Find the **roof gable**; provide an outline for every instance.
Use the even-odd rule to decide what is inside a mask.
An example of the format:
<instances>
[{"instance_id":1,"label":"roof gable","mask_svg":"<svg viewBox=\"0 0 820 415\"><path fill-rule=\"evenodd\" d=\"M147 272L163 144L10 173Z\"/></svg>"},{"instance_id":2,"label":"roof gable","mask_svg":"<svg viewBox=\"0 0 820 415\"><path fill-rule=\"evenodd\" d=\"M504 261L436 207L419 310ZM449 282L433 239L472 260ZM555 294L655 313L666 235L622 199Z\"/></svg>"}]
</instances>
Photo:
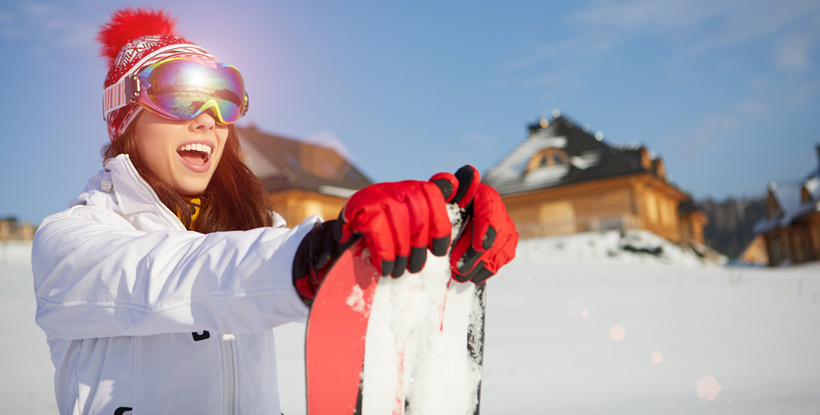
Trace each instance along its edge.
<instances>
[{"instance_id":1,"label":"roof gable","mask_svg":"<svg viewBox=\"0 0 820 415\"><path fill-rule=\"evenodd\" d=\"M550 122L530 125L530 136L514 148L484 175L483 181L497 189L502 194L511 194L525 192L593 180L645 172L662 174L663 166L657 159L652 159L644 147L613 147L600 140L565 117L559 115ZM561 165L552 164L539 168L534 168L533 158L550 148L560 149L566 155L569 162Z\"/></svg>"},{"instance_id":2,"label":"roof gable","mask_svg":"<svg viewBox=\"0 0 820 415\"><path fill-rule=\"evenodd\" d=\"M344 197L348 197L355 191L371 184L371 180L346 159L333 149L326 147L260 132L254 128L236 128L242 145L246 163L254 174L259 178L267 192L272 192L290 189L304 190Z\"/></svg>"},{"instance_id":3,"label":"roof gable","mask_svg":"<svg viewBox=\"0 0 820 415\"><path fill-rule=\"evenodd\" d=\"M799 182L771 182L769 186L768 203L766 217L760 219L754 226L754 232L763 233L779 227L787 226L796 220L810 213L820 211L820 170L816 173L812 173L806 180Z\"/></svg>"}]
</instances>

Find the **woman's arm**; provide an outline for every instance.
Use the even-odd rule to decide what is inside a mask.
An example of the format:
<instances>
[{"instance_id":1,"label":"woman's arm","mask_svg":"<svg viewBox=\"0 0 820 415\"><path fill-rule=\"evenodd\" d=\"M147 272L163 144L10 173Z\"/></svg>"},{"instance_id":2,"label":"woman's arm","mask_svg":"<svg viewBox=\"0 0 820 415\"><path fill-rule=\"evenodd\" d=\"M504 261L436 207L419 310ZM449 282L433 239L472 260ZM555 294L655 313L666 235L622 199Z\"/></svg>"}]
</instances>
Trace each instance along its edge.
<instances>
[{"instance_id":1,"label":"woman's arm","mask_svg":"<svg viewBox=\"0 0 820 415\"><path fill-rule=\"evenodd\" d=\"M32 254L32 263L37 301L37 322L47 334L61 338L74 339L212 330L217 332L238 333L262 330L305 317L308 311L292 285L291 270L296 249L304 236L319 219L310 218L292 230L280 228L262 228L248 231L222 232L203 235L195 232L175 231L142 232L135 230L116 214L95 207L77 206L46 219L36 234Z\"/></svg>"}]
</instances>

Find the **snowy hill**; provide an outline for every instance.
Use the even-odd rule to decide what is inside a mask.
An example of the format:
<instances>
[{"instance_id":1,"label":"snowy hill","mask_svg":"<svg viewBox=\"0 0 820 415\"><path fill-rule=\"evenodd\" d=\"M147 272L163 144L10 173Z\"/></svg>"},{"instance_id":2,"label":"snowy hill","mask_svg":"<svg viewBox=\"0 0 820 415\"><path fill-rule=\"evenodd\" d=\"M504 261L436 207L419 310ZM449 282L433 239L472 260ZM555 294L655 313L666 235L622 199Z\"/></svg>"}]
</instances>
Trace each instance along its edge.
<instances>
[{"instance_id":1,"label":"snowy hill","mask_svg":"<svg viewBox=\"0 0 820 415\"><path fill-rule=\"evenodd\" d=\"M820 263L786 269L725 268L700 260L697 255L664 245L660 257L638 253L609 255L626 241L609 234L525 241L519 246L520 257L490 284L488 296L487 346L482 409L489 413L520 414L560 413L565 414L729 414L820 413L820 291ZM712 376L720 387L713 401L698 396L700 380L704 395ZM653 237L645 235L626 240L649 242Z\"/></svg>"},{"instance_id":2,"label":"snowy hill","mask_svg":"<svg viewBox=\"0 0 820 415\"><path fill-rule=\"evenodd\" d=\"M0 243L0 331L3 340L0 345L0 414L57 414L53 385L54 368L51 362L45 335L34 323L36 305L30 266L30 256L31 244L13 241Z\"/></svg>"},{"instance_id":3,"label":"snowy hill","mask_svg":"<svg viewBox=\"0 0 820 415\"><path fill-rule=\"evenodd\" d=\"M670 242L650 232L641 230L633 230L625 232L611 231L599 233L585 233L545 238L524 240L519 245L516 255L516 263L538 263L587 265L595 264L615 266L652 265L694 267L708 267L726 264L727 259L705 247L699 247L697 251L692 248L686 249Z\"/></svg>"},{"instance_id":4,"label":"snowy hill","mask_svg":"<svg viewBox=\"0 0 820 415\"><path fill-rule=\"evenodd\" d=\"M610 232L521 241L516 260L488 283L488 317L481 413L488 414L820 414L820 272L818 262L790 268L767 269L723 267L647 233ZM0 414L56 414L52 388L53 371L43 333L33 324L34 303L28 252L30 244L0 244L0 327L5 341L0 344ZM304 414L303 325L291 324L276 329L280 387L284 414Z\"/></svg>"}]
</instances>

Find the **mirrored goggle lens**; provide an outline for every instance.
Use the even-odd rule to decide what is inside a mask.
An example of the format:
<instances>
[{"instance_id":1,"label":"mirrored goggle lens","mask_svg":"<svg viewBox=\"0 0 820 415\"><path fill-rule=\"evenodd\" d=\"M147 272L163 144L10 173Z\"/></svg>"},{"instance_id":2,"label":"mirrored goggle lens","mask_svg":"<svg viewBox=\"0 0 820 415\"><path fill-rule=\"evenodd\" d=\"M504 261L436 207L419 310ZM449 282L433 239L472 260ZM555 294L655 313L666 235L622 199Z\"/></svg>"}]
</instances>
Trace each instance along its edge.
<instances>
[{"instance_id":1,"label":"mirrored goggle lens","mask_svg":"<svg viewBox=\"0 0 820 415\"><path fill-rule=\"evenodd\" d=\"M243 80L237 69L227 64L216 64L215 69L193 61L177 59L162 62L146 69L140 76L143 87L143 94L149 100L145 104L169 117L182 120L193 118L209 108L214 112L218 122L231 124L242 116L245 103L245 93Z\"/></svg>"}]
</instances>

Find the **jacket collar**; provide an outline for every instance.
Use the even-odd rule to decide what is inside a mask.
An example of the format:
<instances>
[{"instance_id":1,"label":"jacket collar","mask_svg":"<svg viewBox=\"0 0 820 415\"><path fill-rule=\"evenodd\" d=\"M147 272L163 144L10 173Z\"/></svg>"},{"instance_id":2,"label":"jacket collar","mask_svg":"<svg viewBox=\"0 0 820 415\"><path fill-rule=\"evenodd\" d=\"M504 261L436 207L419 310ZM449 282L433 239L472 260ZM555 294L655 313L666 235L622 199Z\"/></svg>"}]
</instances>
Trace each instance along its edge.
<instances>
[{"instance_id":1,"label":"jacket collar","mask_svg":"<svg viewBox=\"0 0 820 415\"><path fill-rule=\"evenodd\" d=\"M69 206L82 205L101 207L117 213L138 230L148 231L173 229L186 230L180 220L161 202L152 188L139 174L127 154L121 154L105 163L104 169L89 179L84 192L71 202Z\"/></svg>"}]
</instances>

